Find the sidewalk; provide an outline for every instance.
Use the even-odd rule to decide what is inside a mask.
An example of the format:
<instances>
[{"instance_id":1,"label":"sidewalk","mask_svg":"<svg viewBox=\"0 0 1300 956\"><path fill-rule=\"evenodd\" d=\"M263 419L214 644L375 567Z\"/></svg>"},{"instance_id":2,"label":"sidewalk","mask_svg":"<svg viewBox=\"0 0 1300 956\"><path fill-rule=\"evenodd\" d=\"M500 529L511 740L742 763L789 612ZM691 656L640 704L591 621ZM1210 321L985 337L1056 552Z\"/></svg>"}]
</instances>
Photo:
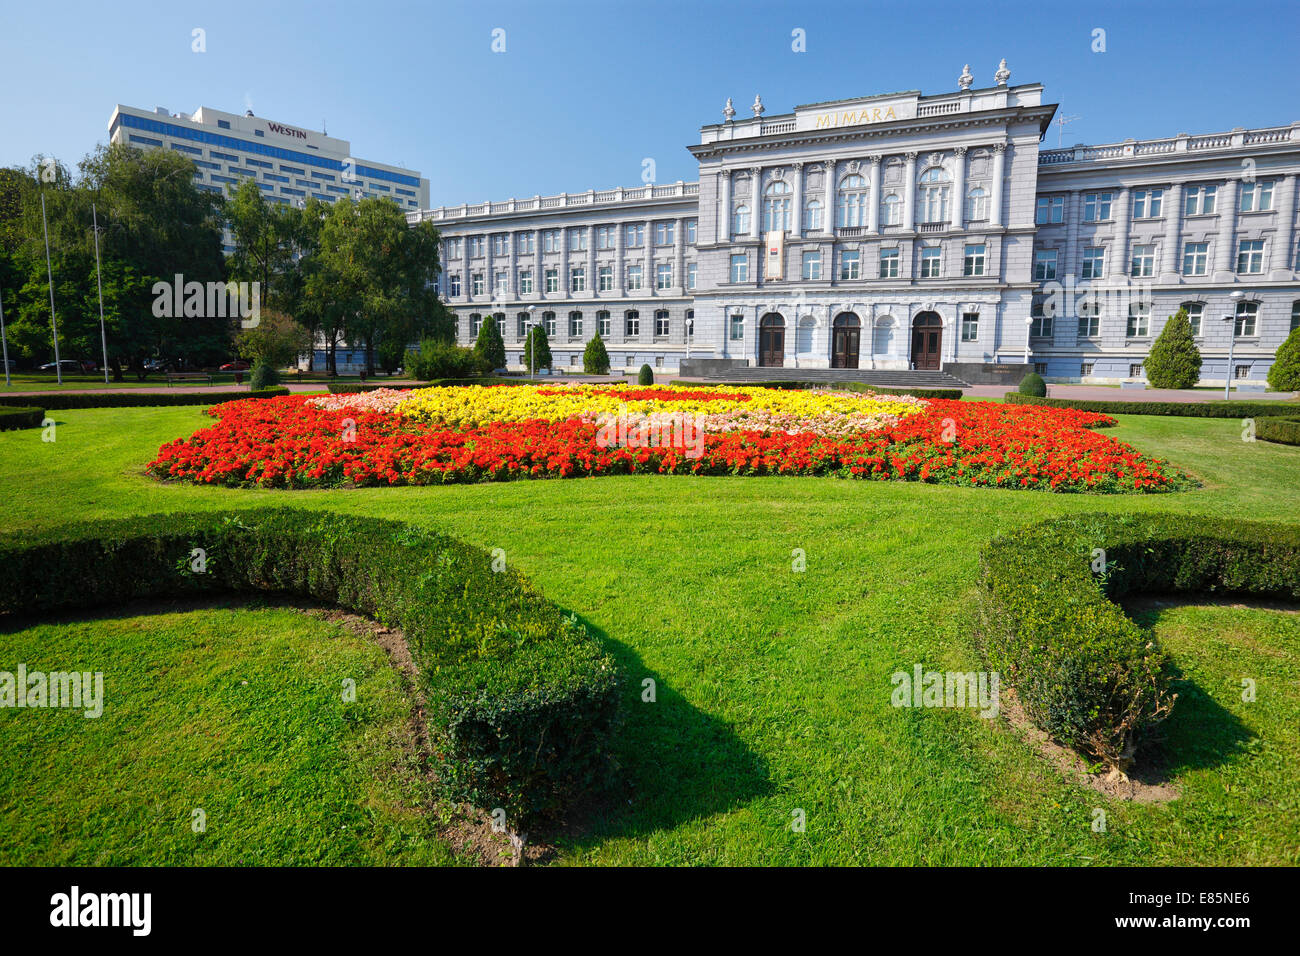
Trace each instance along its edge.
<instances>
[{"instance_id":1,"label":"sidewalk","mask_svg":"<svg viewBox=\"0 0 1300 956\"><path fill-rule=\"evenodd\" d=\"M1223 401L1223 389L1206 390L1202 389L1175 390L1155 389L1124 389L1100 386L1058 384L1048 384L1048 397L1092 401L1137 402L1165 402L1188 403ZM1231 401L1270 401L1293 400L1297 394L1293 392L1239 392L1234 389L1231 396ZM979 385L963 390L966 396L974 398L1000 398L1008 392L1016 390L1013 386L997 385Z\"/></svg>"},{"instance_id":2,"label":"sidewalk","mask_svg":"<svg viewBox=\"0 0 1300 956\"><path fill-rule=\"evenodd\" d=\"M0 395L29 396L67 395L72 394L219 394L248 391L249 387L247 383L240 385L192 386L180 385L171 387L161 386L119 387L70 387L45 389L38 391L9 391L0 386ZM293 382L281 382L281 386L295 393L327 390L328 382ZM368 380L365 384L372 386L399 385L417 385L414 380L381 378Z\"/></svg>"}]
</instances>

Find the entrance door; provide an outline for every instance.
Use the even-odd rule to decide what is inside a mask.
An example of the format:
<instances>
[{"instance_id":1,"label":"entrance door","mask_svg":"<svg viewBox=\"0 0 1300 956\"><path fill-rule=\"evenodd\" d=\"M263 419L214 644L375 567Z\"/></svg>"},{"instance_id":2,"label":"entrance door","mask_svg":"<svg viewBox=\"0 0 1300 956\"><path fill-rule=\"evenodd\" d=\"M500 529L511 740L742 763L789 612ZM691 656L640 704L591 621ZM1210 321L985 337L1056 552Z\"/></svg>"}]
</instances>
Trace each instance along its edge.
<instances>
[{"instance_id":1,"label":"entrance door","mask_svg":"<svg viewBox=\"0 0 1300 956\"><path fill-rule=\"evenodd\" d=\"M835 318L833 331L832 368L859 368L860 322L856 314L844 313Z\"/></svg>"},{"instance_id":2,"label":"entrance door","mask_svg":"<svg viewBox=\"0 0 1300 956\"><path fill-rule=\"evenodd\" d=\"M759 365L766 367L782 367L784 363L784 318L778 314L770 313L763 317L760 323L759 348Z\"/></svg>"},{"instance_id":3,"label":"entrance door","mask_svg":"<svg viewBox=\"0 0 1300 956\"><path fill-rule=\"evenodd\" d=\"M911 357L912 367L917 370L939 370L941 362L942 320L936 312L922 312L916 316L913 323Z\"/></svg>"}]
</instances>

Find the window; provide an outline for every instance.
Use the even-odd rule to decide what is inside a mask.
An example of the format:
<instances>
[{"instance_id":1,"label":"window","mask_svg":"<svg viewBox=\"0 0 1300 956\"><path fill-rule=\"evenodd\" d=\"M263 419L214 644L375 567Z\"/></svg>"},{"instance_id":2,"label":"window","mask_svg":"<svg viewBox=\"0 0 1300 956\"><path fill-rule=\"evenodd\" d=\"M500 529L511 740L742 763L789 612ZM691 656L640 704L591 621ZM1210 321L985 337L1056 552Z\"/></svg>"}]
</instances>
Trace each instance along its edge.
<instances>
[{"instance_id":1,"label":"window","mask_svg":"<svg viewBox=\"0 0 1300 956\"><path fill-rule=\"evenodd\" d=\"M920 278L937 278L941 276L942 257L940 248L936 247L922 248L920 263Z\"/></svg>"},{"instance_id":2,"label":"window","mask_svg":"<svg viewBox=\"0 0 1300 956\"><path fill-rule=\"evenodd\" d=\"M1101 279L1104 275L1105 253L1104 247L1086 247L1083 251L1081 277L1087 279Z\"/></svg>"},{"instance_id":3,"label":"window","mask_svg":"<svg viewBox=\"0 0 1300 956\"><path fill-rule=\"evenodd\" d=\"M1060 196L1053 197L1041 197L1037 199L1036 208L1036 224L1042 225L1047 224L1058 224L1063 222L1065 198Z\"/></svg>"},{"instance_id":4,"label":"window","mask_svg":"<svg viewBox=\"0 0 1300 956\"><path fill-rule=\"evenodd\" d=\"M553 339L556 335L556 316L554 312L548 311L543 313L543 322L547 337Z\"/></svg>"},{"instance_id":5,"label":"window","mask_svg":"<svg viewBox=\"0 0 1300 956\"><path fill-rule=\"evenodd\" d=\"M1089 377L1093 375L1094 363L1080 363L1080 377L1083 378Z\"/></svg>"},{"instance_id":6,"label":"window","mask_svg":"<svg viewBox=\"0 0 1300 956\"><path fill-rule=\"evenodd\" d=\"M449 295L453 297L458 297L462 294L461 289L461 276L458 274L451 274L449 277Z\"/></svg>"},{"instance_id":7,"label":"window","mask_svg":"<svg viewBox=\"0 0 1300 956\"><path fill-rule=\"evenodd\" d=\"M879 275L880 278L897 278L899 274L899 265L900 257L898 248L881 249Z\"/></svg>"},{"instance_id":8,"label":"window","mask_svg":"<svg viewBox=\"0 0 1300 956\"><path fill-rule=\"evenodd\" d=\"M1257 323L1259 303L1251 301L1244 301L1237 304L1235 316L1235 335L1239 337L1254 337L1257 333Z\"/></svg>"},{"instance_id":9,"label":"window","mask_svg":"<svg viewBox=\"0 0 1300 956\"><path fill-rule=\"evenodd\" d=\"M1187 188L1184 203L1184 213L1189 216L1196 215L1206 215L1214 213L1215 209L1217 186L1211 185L1204 186L1191 186Z\"/></svg>"},{"instance_id":10,"label":"window","mask_svg":"<svg viewBox=\"0 0 1300 956\"><path fill-rule=\"evenodd\" d=\"M1272 202L1273 182L1256 182L1243 184L1239 194L1239 212L1254 212L1267 211L1272 209Z\"/></svg>"},{"instance_id":11,"label":"window","mask_svg":"<svg viewBox=\"0 0 1300 956\"><path fill-rule=\"evenodd\" d=\"M674 244L675 238L675 223L670 221L660 222L655 224L655 231L656 245L661 246L670 246Z\"/></svg>"},{"instance_id":12,"label":"window","mask_svg":"<svg viewBox=\"0 0 1300 956\"><path fill-rule=\"evenodd\" d=\"M1077 334L1079 338L1089 338L1098 337L1100 333L1100 309L1097 301L1092 298L1087 298L1078 305L1078 317Z\"/></svg>"},{"instance_id":13,"label":"window","mask_svg":"<svg viewBox=\"0 0 1300 956\"><path fill-rule=\"evenodd\" d=\"M940 167L934 167L925 171L920 178L921 221L927 223L937 223L946 222L949 218L949 188L947 174Z\"/></svg>"},{"instance_id":14,"label":"window","mask_svg":"<svg viewBox=\"0 0 1300 956\"><path fill-rule=\"evenodd\" d=\"M639 313L634 310L625 313L625 338L635 338L639 337Z\"/></svg>"},{"instance_id":15,"label":"window","mask_svg":"<svg viewBox=\"0 0 1300 956\"><path fill-rule=\"evenodd\" d=\"M1290 320L1290 331L1300 328L1300 300L1293 302Z\"/></svg>"},{"instance_id":16,"label":"window","mask_svg":"<svg viewBox=\"0 0 1300 956\"><path fill-rule=\"evenodd\" d=\"M822 227L822 205L820 201L814 199L807 203L805 209L805 218L804 227L807 232L821 231Z\"/></svg>"},{"instance_id":17,"label":"window","mask_svg":"<svg viewBox=\"0 0 1300 956\"><path fill-rule=\"evenodd\" d=\"M1101 192L1099 193L1088 193L1084 195L1084 221L1090 222L1107 221L1111 219L1111 208L1113 200L1113 192Z\"/></svg>"},{"instance_id":18,"label":"window","mask_svg":"<svg viewBox=\"0 0 1300 956\"><path fill-rule=\"evenodd\" d=\"M1257 274L1262 273L1264 245L1264 240L1240 240L1237 269L1238 274Z\"/></svg>"},{"instance_id":19,"label":"window","mask_svg":"<svg viewBox=\"0 0 1300 956\"><path fill-rule=\"evenodd\" d=\"M698 263L692 262L687 264L687 290L695 290L697 285L698 271Z\"/></svg>"},{"instance_id":20,"label":"window","mask_svg":"<svg viewBox=\"0 0 1300 956\"><path fill-rule=\"evenodd\" d=\"M477 339L481 326L482 316L476 312L469 315L469 323L470 339Z\"/></svg>"},{"instance_id":21,"label":"window","mask_svg":"<svg viewBox=\"0 0 1300 956\"><path fill-rule=\"evenodd\" d=\"M978 340L979 313L965 313L962 315L961 334L961 340L965 342L973 342Z\"/></svg>"},{"instance_id":22,"label":"window","mask_svg":"<svg viewBox=\"0 0 1300 956\"><path fill-rule=\"evenodd\" d=\"M534 254L535 248L535 234L532 232L523 232L518 235L517 240L517 252L522 255L530 255Z\"/></svg>"},{"instance_id":23,"label":"window","mask_svg":"<svg viewBox=\"0 0 1300 956\"><path fill-rule=\"evenodd\" d=\"M530 317L528 312L518 312L516 318L516 337L522 341L527 338L529 321Z\"/></svg>"},{"instance_id":24,"label":"window","mask_svg":"<svg viewBox=\"0 0 1300 956\"><path fill-rule=\"evenodd\" d=\"M1129 367L1129 378L1141 378L1143 375L1143 367L1142 363L1132 363Z\"/></svg>"},{"instance_id":25,"label":"window","mask_svg":"<svg viewBox=\"0 0 1300 956\"><path fill-rule=\"evenodd\" d=\"M554 293L558 292L558 270L554 268L545 269L545 291L548 293Z\"/></svg>"},{"instance_id":26,"label":"window","mask_svg":"<svg viewBox=\"0 0 1300 956\"><path fill-rule=\"evenodd\" d=\"M518 275L518 289L520 294L532 294L533 290L533 274L531 270L521 270Z\"/></svg>"},{"instance_id":27,"label":"window","mask_svg":"<svg viewBox=\"0 0 1300 956\"><path fill-rule=\"evenodd\" d=\"M821 277L821 254L820 250L809 250L802 253L802 278L806 280L819 280Z\"/></svg>"},{"instance_id":28,"label":"window","mask_svg":"<svg viewBox=\"0 0 1300 956\"><path fill-rule=\"evenodd\" d=\"M985 272L985 256L986 248L984 244L966 244L965 249L963 272L964 276L983 276Z\"/></svg>"},{"instance_id":29,"label":"window","mask_svg":"<svg viewBox=\"0 0 1300 956\"><path fill-rule=\"evenodd\" d=\"M901 224L903 204L901 197L894 193L885 195L881 205L881 226L896 226Z\"/></svg>"},{"instance_id":30,"label":"window","mask_svg":"<svg viewBox=\"0 0 1300 956\"><path fill-rule=\"evenodd\" d=\"M986 190L981 187L975 187L968 192L965 214L967 221L984 221L988 219L988 195Z\"/></svg>"},{"instance_id":31,"label":"window","mask_svg":"<svg viewBox=\"0 0 1300 956\"><path fill-rule=\"evenodd\" d=\"M504 256L508 255L509 247L508 249L509 237L505 234L497 234L492 236L492 250L494 256Z\"/></svg>"},{"instance_id":32,"label":"window","mask_svg":"<svg viewBox=\"0 0 1300 956\"><path fill-rule=\"evenodd\" d=\"M543 248L543 253L557 253L561 251L561 240L559 230L546 230L542 232Z\"/></svg>"},{"instance_id":33,"label":"window","mask_svg":"<svg viewBox=\"0 0 1300 956\"><path fill-rule=\"evenodd\" d=\"M484 237L481 236L469 237L468 244L469 252L471 259L484 256L485 244Z\"/></svg>"},{"instance_id":34,"label":"window","mask_svg":"<svg viewBox=\"0 0 1300 956\"><path fill-rule=\"evenodd\" d=\"M685 319L684 332L686 341L689 342L693 341L694 335L694 309L688 309L685 313Z\"/></svg>"},{"instance_id":35,"label":"window","mask_svg":"<svg viewBox=\"0 0 1300 956\"><path fill-rule=\"evenodd\" d=\"M628 290L640 290L643 286L642 282L643 278L643 267L640 264L627 266L627 281L626 286Z\"/></svg>"},{"instance_id":36,"label":"window","mask_svg":"<svg viewBox=\"0 0 1300 956\"><path fill-rule=\"evenodd\" d=\"M730 316L729 329L729 339L734 341L743 340L744 336L744 317L740 314L734 314Z\"/></svg>"},{"instance_id":37,"label":"window","mask_svg":"<svg viewBox=\"0 0 1300 956\"><path fill-rule=\"evenodd\" d=\"M730 274L731 282L735 283L746 282L748 270L746 253L730 255Z\"/></svg>"},{"instance_id":38,"label":"window","mask_svg":"<svg viewBox=\"0 0 1300 956\"><path fill-rule=\"evenodd\" d=\"M1234 367L1233 379L1245 379L1249 378L1250 365L1238 365Z\"/></svg>"},{"instance_id":39,"label":"window","mask_svg":"<svg viewBox=\"0 0 1300 956\"><path fill-rule=\"evenodd\" d=\"M603 338L609 338L611 334L611 320L609 311L602 310L597 312L597 330L599 335Z\"/></svg>"},{"instance_id":40,"label":"window","mask_svg":"<svg viewBox=\"0 0 1300 956\"><path fill-rule=\"evenodd\" d=\"M1138 301L1130 304L1129 308L1126 335L1130 337L1145 337L1149 335L1150 314L1151 308L1150 303Z\"/></svg>"},{"instance_id":41,"label":"window","mask_svg":"<svg viewBox=\"0 0 1300 956\"><path fill-rule=\"evenodd\" d=\"M748 235L750 228L750 211L748 205L741 205L736 210L734 216L733 231L733 235L738 236Z\"/></svg>"},{"instance_id":42,"label":"window","mask_svg":"<svg viewBox=\"0 0 1300 956\"><path fill-rule=\"evenodd\" d=\"M644 246L645 240L645 232L643 224L630 224L625 226L625 243L628 248L635 248Z\"/></svg>"},{"instance_id":43,"label":"window","mask_svg":"<svg viewBox=\"0 0 1300 956\"><path fill-rule=\"evenodd\" d=\"M583 314L579 311L574 311L569 313L569 335L570 339L579 338L583 337Z\"/></svg>"},{"instance_id":44,"label":"window","mask_svg":"<svg viewBox=\"0 0 1300 956\"><path fill-rule=\"evenodd\" d=\"M218 127L222 129L231 129L231 125L229 121L218 119Z\"/></svg>"},{"instance_id":45,"label":"window","mask_svg":"<svg viewBox=\"0 0 1300 956\"><path fill-rule=\"evenodd\" d=\"M670 334L670 325L669 312L666 310L659 310L655 312L654 327L654 334L656 338L667 338Z\"/></svg>"},{"instance_id":46,"label":"window","mask_svg":"<svg viewBox=\"0 0 1300 956\"><path fill-rule=\"evenodd\" d=\"M1182 304L1181 308L1187 313L1193 336L1199 338L1202 334L1202 324L1204 307L1202 303L1194 302L1188 302Z\"/></svg>"},{"instance_id":47,"label":"window","mask_svg":"<svg viewBox=\"0 0 1300 956\"><path fill-rule=\"evenodd\" d=\"M1048 370L1048 366L1046 362L1033 362L1034 371L1041 376L1045 376Z\"/></svg>"},{"instance_id":48,"label":"window","mask_svg":"<svg viewBox=\"0 0 1300 956\"><path fill-rule=\"evenodd\" d=\"M508 273L505 271L499 271L494 274L494 293L501 296L508 294Z\"/></svg>"},{"instance_id":49,"label":"window","mask_svg":"<svg viewBox=\"0 0 1300 956\"><path fill-rule=\"evenodd\" d=\"M839 279L844 280L855 280L860 278L860 253L856 250L843 250L840 254L840 272Z\"/></svg>"},{"instance_id":50,"label":"window","mask_svg":"<svg viewBox=\"0 0 1300 956\"><path fill-rule=\"evenodd\" d=\"M661 263L656 266L656 290L667 290L671 288L673 283L673 269L671 264L665 263Z\"/></svg>"},{"instance_id":51,"label":"window","mask_svg":"<svg viewBox=\"0 0 1300 956\"><path fill-rule=\"evenodd\" d=\"M1133 246L1131 258L1131 277L1151 277L1153 273L1155 248L1154 244L1138 244Z\"/></svg>"},{"instance_id":52,"label":"window","mask_svg":"<svg viewBox=\"0 0 1300 956\"><path fill-rule=\"evenodd\" d=\"M763 208L765 231L787 231L791 225L792 193L791 187L783 181L777 180L769 184L765 190Z\"/></svg>"},{"instance_id":53,"label":"window","mask_svg":"<svg viewBox=\"0 0 1300 956\"><path fill-rule=\"evenodd\" d=\"M601 226L596 228L596 248L603 251L614 250L616 243L616 226Z\"/></svg>"},{"instance_id":54,"label":"window","mask_svg":"<svg viewBox=\"0 0 1300 956\"><path fill-rule=\"evenodd\" d=\"M598 290L604 292L613 290L613 270L612 266L600 266L598 269Z\"/></svg>"},{"instance_id":55,"label":"window","mask_svg":"<svg viewBox=\"0 0 1300 956\"><path fill-rule=\"evenodd\" d=\"M697 219L686 220L686 243L690 245L696 244L697 240Z\"/></svg>"},{"instance_id":56,"label":"window","mask_svg":"<svg viewBox=\"0 0 1300 956\"><path fill-rule=\"evenodd\" d=\"M858 227L866 225L866 213L869 196L866 179L860 175L852 174L841 179L839 187L837 226L841 228L848 227Z\"/></svg>"},{"instance_id":57,"label":"window","mask_svg":"<svg viewBox=\"0 0 1300 956\"><path fill-rule=\"evenodd\" d=\"M1158 218L1161 213L1163 189L1143 189L1133 192L1133 219Z\"/></svg>"},{"instance_id":58,"label":"window","mask_svg":"<svg viewBox=\"0 0 1300 956\"><path fill-rule=\"evenodd\" d=\"M484 292L484 277L482 273L476 273L472 274L471 289L473 296L481 296Z\"/></svg>"},{"instance_id":59,"label":"window","mask_svg":"<svg viewBox=\"0 0 1300 956\"><path fill-rule=\"evenodd\" d=\"M1045 249L1035 251L1034 268L1034 281L1049 281L1057 279L1058 250L1052 249Z\"/></svg>"},{"instance_id":60,"label":"window","mask_svg":"<svg viewBox=\"0 0 1300 956\"><path fill-rule=\"evenodd\" d=\"M570 269L570 291L575 293L586 291L586 276L585 267L575 267Z\"/></svg>"},{"instance_id":61,"label":"window","mask_svg":"<svg viewBox=\"0 0 1300 956\"><path fill-rule=\"evenodd\" d=\"M1189 242L1184 245L1183 268L1183 275L1188 276L1203 276L1207 274L1208 262L1208 242Z\"/></svg>"},{"instance_id":62,"label":"window","mask_svg":"<svg viewBox=\"0 0 1300 956\"><path fill-rule=\"evenodd\" d=\"M588 246L588 230L585 228L570 228L568 234L568 244L570 252L583 252L587 250Z\"/></svg>"},{"instance_id":63,"label":"window","mask_svg":"<svg viewBox=\"0 0 1300 956\"><path fill-rule=\"evenodd\" d=\"M455 238L446 240L446 257L449 261L454 259L458 259L462 257L463 244L461 238Z\"/></svg>"},{"instance_id":64,"label":"window","mask_svg":"<svg viewBox=\"0 0 1300 956\"><path fill-rule=\"evenodd\" d=\"M1030 336L1036 338L1051 338L1054 330L1053 316L1048 311L1045 295L1035 294L1032 301L1031 310Z\"/></svg>"}]
</instances>

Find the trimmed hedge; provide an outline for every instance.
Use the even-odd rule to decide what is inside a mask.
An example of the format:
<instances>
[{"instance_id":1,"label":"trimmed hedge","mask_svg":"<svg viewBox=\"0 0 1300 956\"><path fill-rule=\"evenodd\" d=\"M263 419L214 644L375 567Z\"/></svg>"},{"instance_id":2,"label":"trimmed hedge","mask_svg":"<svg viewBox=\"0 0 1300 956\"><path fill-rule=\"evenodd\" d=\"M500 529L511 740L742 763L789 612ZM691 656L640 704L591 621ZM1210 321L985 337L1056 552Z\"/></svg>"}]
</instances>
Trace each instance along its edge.
<instances>
[{"instance_id":1,"label":"trimmed hedge","mask_svg":"<svg viewBox=\"0 0 1300 956\"><path fill-rule=\"evenodd\" d=\"M719 386L735 388L776 388L796 390L804 390L829 387L842 391L865 392L911 396L926 399L960 400L963 396L962 389L916 388L888 387L859 382L819 382L776 380L770 381L724 382L717 381L701 382L690 382L682 380L672 380L671 385L688 388Z\"/></svg>"},{"instance_id":2,"label":"trimmed hedge","mask_svg":"<svg viewBox=\"0 0 1300 956\"><path fill-rule=\"evenodd\" d=\"M1256 422L1256 438L1266 441L1291 445L1300 445L1300 417L1294 418L1273 417L1261 419Z\"/></svg>"},{"instance_id":3,"label":"trimmed hedge","mask_svg":"<svg viewBox=\"0 0 1300 956\"><path fill-rule=\"evenodd\" d=\"M20 395L6 396L0 395L0 406L21 405L32 397L38 397L46 410L61 410L123 407L212 405L235 400L280 397L291 393L286 386L255 391L223 393L171 393L158 391L151 394L142 394L130 392L87 394L62 394L29 396L25 399Z\"/></svg>"},{"instance_id":4,"label":"trimmed hedge","mask_svg":"<svg viewBox=\"0 0 1300 956\"><path fill-rule=\"evenodd\" d=\"M1022 379L1018 386L1017 392L1022 395L1036 397L1045 397L1047 394L1047 388L1044 379L1036 372L1031 371Z\"/></svg>"},{"instance_id":5,"label":"trimmed hedge","mask_svg":"<svg viewBox=\"0 0 1300 956\"><path fill-rule=\"evenodd\" d=\"M1272 416L1294 416L1297 412L1296 404L1277 404L1242 402L1185 403L1084 400L1057 398L1036 398L1009 391L1003 398L1007 403L1069 408L1108 414L1128 414L1215 418L1242 418Z\"/></svg>"},{"instance_id":6,"label":"trimmed hedge","mask_svg":"<svg viewBox=\"0 0 1300 956\"><path fill-rule=\"evenodd\" d=\"M0 408L0 431L34 428L40 427L45 417L45 412L43 408L28 406Z\"/></svg>"},{"instance_id":7,"label":"trimmed hedge","mask_svg":"<svg viewBox=\"0 0 1300 956\"><path fill-rule=\"evenodd\" d=\"M1185 515L1127 515L1085 514L1044 522L993 540L981 553L979 645L987 663L1013 686L1031 719L1054 738L1123 772L1145 735L1168 714L1174 703L1169 662L1150 631L1131 621L1114 601L1139 592L1216 592L1288 600L1300 600L1300 527ZM1094 572L1095 549L1104 549L1102 573Z\"/></svg>"},{"instance_id":8,"label":"trimmed hedge","mask_svg":"<svg viewBox=\"0 0 1300 956\"><path fill-rule=\"evenodd\" d=\"M114 604L137 598L182 597L217 592L273 592L320 599L403 629L426 692L428 725L440 761L438 779L448 798L490 810L501 807L517 828L557 815L576 797L603 783L609 768L608 753L620 714L620 672L600 644L512 569L493 572L491 555L452 538L397 522L285 508L202 515L156 515L0 536L0 613L52 612ZM197 574L191 560L197 547L206 553L206 569Z\"/></svg>"}]
</instances>

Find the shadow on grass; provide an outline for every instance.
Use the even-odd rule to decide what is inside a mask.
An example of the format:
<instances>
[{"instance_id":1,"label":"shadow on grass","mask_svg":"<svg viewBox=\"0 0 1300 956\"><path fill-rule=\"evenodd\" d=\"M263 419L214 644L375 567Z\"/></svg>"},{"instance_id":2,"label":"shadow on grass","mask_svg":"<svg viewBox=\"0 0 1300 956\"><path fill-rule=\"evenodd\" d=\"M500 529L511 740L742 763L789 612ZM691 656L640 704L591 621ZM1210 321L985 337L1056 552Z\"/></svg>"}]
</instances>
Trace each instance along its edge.
<instances>
[{"instance_id":1,"label":"shadow on grass","mask_svg":"<svg viewBox=\"0 0 1300 956\"><path fill-rule=\"evenodd\" d=\"M610 837L633 837L675 827L688 821L724 812L771 792L766 761L749 749L729 725L695 707L642 662L636 653L579 615L588 632L599 638L626 675L624 721L615 743L615 783L606 791L574 809L564 833L557 835L561 841L583 847ZM653 681L654 702L643 699L648 693L646 681Z\"/></svg>"}]
</instances>

